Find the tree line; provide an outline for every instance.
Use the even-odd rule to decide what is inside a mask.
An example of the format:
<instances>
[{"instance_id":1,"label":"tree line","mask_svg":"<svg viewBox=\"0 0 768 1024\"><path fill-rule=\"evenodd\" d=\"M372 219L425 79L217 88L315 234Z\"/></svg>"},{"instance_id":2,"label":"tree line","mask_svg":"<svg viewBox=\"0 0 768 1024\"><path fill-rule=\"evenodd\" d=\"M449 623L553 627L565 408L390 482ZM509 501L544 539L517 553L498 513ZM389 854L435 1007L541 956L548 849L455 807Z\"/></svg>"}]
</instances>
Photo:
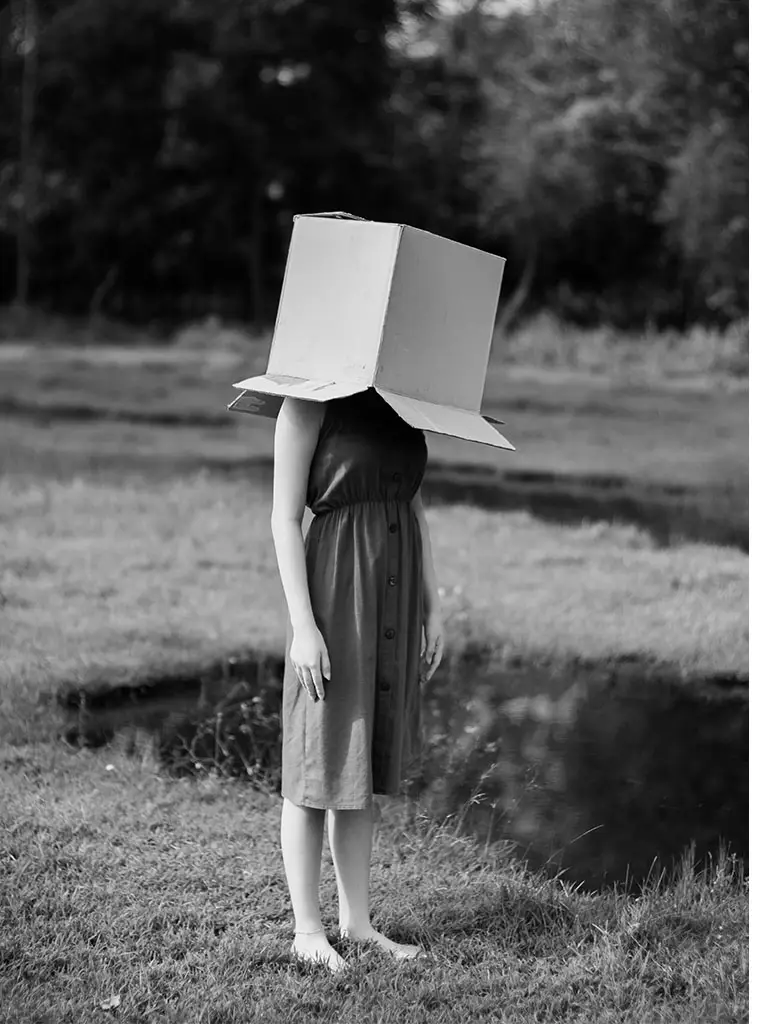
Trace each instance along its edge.
<instances>
[{"instance_id":1,"label":"tree line","mask_svg":"<svg viewBox=\"0 0 768 1024\"><path fill-rule=\"evenodd\" d=\"M0 301L38 305L69 314L99 313L138 323L168 324L210 313L266 324L273 317L294 213L341 209L369 218L410 223L507 257L501 323L545 305L572 321L683 327L694 322L724 323L747 316L748 162L748 0L476 0L120 0L13 0L0 6Z\"/></svg>"}]
</instances>

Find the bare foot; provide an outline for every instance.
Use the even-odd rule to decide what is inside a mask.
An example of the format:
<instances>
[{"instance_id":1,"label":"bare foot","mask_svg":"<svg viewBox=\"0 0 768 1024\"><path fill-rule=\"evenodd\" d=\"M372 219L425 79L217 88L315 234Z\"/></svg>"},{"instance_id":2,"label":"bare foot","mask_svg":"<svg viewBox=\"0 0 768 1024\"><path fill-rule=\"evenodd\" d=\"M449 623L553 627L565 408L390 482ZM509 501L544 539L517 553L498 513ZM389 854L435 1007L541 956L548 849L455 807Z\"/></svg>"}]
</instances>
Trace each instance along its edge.
<instances>
[{"instance_id":1,"label":"bare foot","mask_svg":"<svg viewBox=\"0 0 768 1024\"><path fill-rule=\"evenodd\" d=\"M321 963L326 965L333 974L340 971L348 964L331 946L323 930L310 933L296 933L292 944L291 951L300 961L307 963Z\"/></svg>"},{"instance_id":2,"label":"bare foot","mask_svg":"<svg viewBox=\"0 0 768 1024\"><path fill-rule=\"evenodd\" d=\"M423 951L419 945L409 945L396 943L371 927L367 930L360 933L342 929L341 933L344 937L357 942L371 943L385 951L391 953L396 959L413 959L419 956Z\"/></svg>"}]
</instances>

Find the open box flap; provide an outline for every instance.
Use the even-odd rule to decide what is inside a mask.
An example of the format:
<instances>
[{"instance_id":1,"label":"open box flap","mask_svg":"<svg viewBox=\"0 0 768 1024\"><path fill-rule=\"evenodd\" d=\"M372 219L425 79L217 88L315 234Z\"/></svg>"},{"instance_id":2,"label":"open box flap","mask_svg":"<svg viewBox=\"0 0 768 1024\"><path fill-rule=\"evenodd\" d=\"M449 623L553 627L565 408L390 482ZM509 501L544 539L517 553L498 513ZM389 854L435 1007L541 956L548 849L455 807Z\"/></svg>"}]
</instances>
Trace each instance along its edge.
<instances>
[{"instance_id":1,"label":"open box flap","mask_svg":"<svg viewBox=\"0 0 768 1024\"><path fill-rule=\"evenodd\" d=\"M364 383L360 384L310 380L303 378L273 374L264 374L237 382L233 386L241 389L241 393L228 405L228 410L276 418L284 398L289 397L322 402L344 397L364 391L368 385Z\"/></svg>"},{"instance_id":2,"label":"open box flap","mask_svg":"<svg viewBox=\"0 0 768 1024\"><path fill-rule=\"evenodd\" d=\"M403 420L416 428L515 451L513 445L490 424L502 422L475 412L412 398L376 386L376 390ZM276 418L284 397L323 402L356 394L368 389L368 384L310 380L286 375L264 374L237 382L234 387L241 389L240 395L228 405L229 410Z\"/></svg>"},{"instance_id":3,"label":"open box flap","mask_svg":"<svg viewBox=\"0 0 768 1024\"><path fill-rule=\"evenodd\" d=\"M482 414L409 397L377 387L377 391L403 419L413 427L509 450L515 450L513 445L498 431L494 428ZM502 422L494 419L495 424Z\"/></svg>"}]
</instances>

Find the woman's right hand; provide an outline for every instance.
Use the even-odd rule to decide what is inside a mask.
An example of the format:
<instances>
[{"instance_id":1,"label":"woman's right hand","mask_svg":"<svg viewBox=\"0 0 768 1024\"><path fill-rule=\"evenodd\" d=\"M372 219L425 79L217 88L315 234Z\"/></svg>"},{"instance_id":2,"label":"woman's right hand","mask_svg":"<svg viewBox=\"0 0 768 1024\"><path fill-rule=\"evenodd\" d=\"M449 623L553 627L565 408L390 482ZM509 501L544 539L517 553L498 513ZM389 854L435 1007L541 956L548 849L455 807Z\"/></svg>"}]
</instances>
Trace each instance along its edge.
<instances>
[{"instance_id":1,"label":"woman's right hand","mask_svg":"<svg viewBox=\"0 0 768 1024\"><path fill-rule=\"evenodd\" d=\"M298 678L304 688L313 701L325 699L324 679L330 680L331 676L330 661L326 645L320 630L316 626L294 631L289 657Z\"/></svg>"}]
</instances>

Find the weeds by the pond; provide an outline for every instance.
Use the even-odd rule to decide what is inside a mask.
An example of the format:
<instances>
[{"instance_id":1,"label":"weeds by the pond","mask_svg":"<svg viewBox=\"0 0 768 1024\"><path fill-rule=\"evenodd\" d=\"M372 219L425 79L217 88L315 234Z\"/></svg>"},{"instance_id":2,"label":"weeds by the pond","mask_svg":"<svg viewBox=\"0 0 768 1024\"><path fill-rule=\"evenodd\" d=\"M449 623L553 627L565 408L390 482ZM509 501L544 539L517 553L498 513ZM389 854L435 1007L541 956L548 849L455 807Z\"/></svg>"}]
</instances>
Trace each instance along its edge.
<instances>
[{"instance_id":1,"label":"weeds by the pond","mask_svg":"<svg viewBox=\"0 0 768 1024\"><path fill-rule=\"evenodd\" d=\"M465 1024L467 1020L566 1021L573 1024L647 1024L712 1020L742 1022L747 1015L747 889L738 862L723 856L696 874L689 859L678 865L674 876L652 881L635 897L616 887L596 894L528 870L459 834L456 828L415 817L406 804L385 803L375 842L372 901L375 924L396 938L423 943L427 956L401 966L340 941L335 925L335 888L328 854L323 861L322 906L331 937L352 963L343 979L293 965L289 956L291 922L279 851L279 803L240 782L213 777L173 780L158 775L151 761L128 758L116 749L75 754L40 745L4 753L0 785L0 854L5 881L0 890L0 980L7 1019L19 1024L46 1019L68 1024L94 1019L101 1005L119 997L118 1016L124 1020L254 1022L330 1020L344 1024L370 1020L403 1024Z\"/></svg>"},{"instance_id":2,"label":"weeds by the pond","mask_svg":"<svg viewBox=\"0 0 768 1024\"><path fill-rule=\"evenodd\" d=\"M222 777L245 778L267 793L280 792L280 738L281 732L279 694L272 690L255 695L246 700L233 701L229 696L203 714L180 713L165 720L156 744L159 761L172 777L193 776L213 772Z\"/></svg>"}]
</instances>

